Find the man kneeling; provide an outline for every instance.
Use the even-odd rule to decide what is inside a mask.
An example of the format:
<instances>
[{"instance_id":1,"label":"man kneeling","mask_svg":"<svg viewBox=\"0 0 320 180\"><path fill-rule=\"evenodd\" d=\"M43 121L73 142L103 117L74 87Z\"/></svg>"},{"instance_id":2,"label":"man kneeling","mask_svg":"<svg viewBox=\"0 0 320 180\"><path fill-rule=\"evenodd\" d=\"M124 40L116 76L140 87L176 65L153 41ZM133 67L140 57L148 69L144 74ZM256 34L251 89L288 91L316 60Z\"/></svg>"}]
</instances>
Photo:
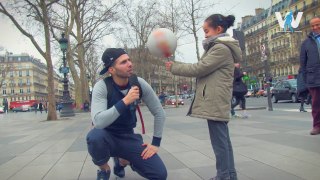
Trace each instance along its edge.
<instances>
[{"instance_id":1,"label":"man kneeling","mask_svg":"<svg viewBox=\"0 0 320 180\"><path fill-rule=\"evenodd\" d=\"M101 167L97 174L97 179L108 180L111 172L108 162L110 157L114 157L114 174L120 177L124 177L125 173L124 168L129 164L132 169L145 178L155 180L163 180L167 178L167 171L165 165L157 154L160 145L165 118L165 113L156 95L150 85L142 78L138 78L141 90L137 85L129 83L129 78L133 73L133 65L128 55L123 48L107 48L103 54L102 59L105 68L100 72L101 75L107 72L111 73L111 77L98 81L93 88L91 115L94 128L87 134L87 144L89 152L95 165ZM133 128L135 128L137 119L135 114L136 108L136 103L140 96L142 94L141 98L154 116L154 133L152 143L144 143L141 134L135 134ZM112 90L112 94L107 91Z\"/></svg>"}]
</instances>

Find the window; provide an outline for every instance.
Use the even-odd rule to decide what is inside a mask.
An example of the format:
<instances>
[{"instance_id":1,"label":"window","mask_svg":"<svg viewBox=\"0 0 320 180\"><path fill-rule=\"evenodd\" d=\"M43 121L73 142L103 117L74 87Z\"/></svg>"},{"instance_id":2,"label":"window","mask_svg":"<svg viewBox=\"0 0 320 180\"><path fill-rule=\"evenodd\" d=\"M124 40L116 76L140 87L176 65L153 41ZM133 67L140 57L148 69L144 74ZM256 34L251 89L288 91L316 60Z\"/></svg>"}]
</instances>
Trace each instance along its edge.
<instances>
[{"instance_id":1,"label":"window","mask_svg":"<svg viewBox=\"0 0 320 180\"><path fill-rule=\"evenodd\" d=\"M30 79L28 77L26 82L28 86L29 84L30 86Z\"/></svg>"},{"instance_id":2,"label":"window","mask_svg":"<svg viewBox=\"0 0 320 180\"><path fill-rule=\"evenodd\" d=\"M26 70L26 76L30 76L29 70Z\"/></svg>"},{"instance_id":3,"label":"window","mask_svg":"<svg viewBox=\"0 0 320 180\"><path fill-rule=\"evenodd\" d=\"M22 77L22 72L23 71L19 70L19 77Z\"/></svg>"},{"instance_id":4,"label":"window","mask_svg":"<svg viewBox=\"0 0 320 180\"><path fill-rule=\"evenodd\" d=\"M31 92L30 88L27 88L27 93L30 93Z\"/></svg>"},{"instance_id":5,"label":"window","mask_svg":"<svg viewBox=\"0 0 320 180\"><path fill-rule=\"evenodd\" d=\"M13 73L14 75L13 71L10 71L10 77L13 77Z\"/></svg>"},{"instance_id":6,"label":"window","mask_svg":"<svg viewBox=\"0 0 320 180\"><path fill-rule=\"evenodd\" d=\"M6 94L6 89L3 89L3 94Z\"/></svg>"},{"instance_id":7,"label":"window","mask_svg":"<svg viewBox=\"0 0 320 180\"><path fill-rule=\"evenodd\" d=\"M274 88L278 88L276 89L283 88L284 87L282 82L280 82L276 84Z\"/></svg>"},{"instance_id":8,"label":"window","mask_svg":"<svg viewBox=\"0 0 320 180\"><path fill-rule=\"evenodd\" d=\"M23 89L20 89L20 93L23 93Z\"/></svg>"},{"instance_id":9,"label":"window","mask_svg":"<svg viewBox=\"0 0 320 180\"><path fill-rule=\"evenodd\" d=\"M14 94L14 89L11 89L11 94Z\"/></svg>"},{"instance_id":10,"label":"window","mask_svg":"<svg viewBox=\"0 0 320 180\"><path fill-rule=\"evenodd\" d=\"M9 86L13 87L14 85L15 87L15 83L14 80L10 80L10 82Z\"/></svg>"}]
</instances>

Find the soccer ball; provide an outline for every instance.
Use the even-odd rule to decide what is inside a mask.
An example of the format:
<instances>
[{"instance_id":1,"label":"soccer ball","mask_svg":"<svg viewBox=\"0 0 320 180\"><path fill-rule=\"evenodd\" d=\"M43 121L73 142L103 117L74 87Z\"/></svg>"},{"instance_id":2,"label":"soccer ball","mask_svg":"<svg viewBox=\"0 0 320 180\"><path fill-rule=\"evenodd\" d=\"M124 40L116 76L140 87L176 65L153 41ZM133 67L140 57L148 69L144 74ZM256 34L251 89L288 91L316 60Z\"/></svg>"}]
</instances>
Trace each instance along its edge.
<instances>
[{"instance_id":1,"label":"soccer ball","mask_svg":"<svg viewBox=\"0 0 320 180\"><path fill-rule=\"evenodd\" d=\"M164 28L160 28L151 32L151 33L148 38L147 45L148 48L151 54L155 56L163 58L167 58L173 55L176 49L177 45L177 39L173 32L171 30Z\"/></svg>"}]
</instances>

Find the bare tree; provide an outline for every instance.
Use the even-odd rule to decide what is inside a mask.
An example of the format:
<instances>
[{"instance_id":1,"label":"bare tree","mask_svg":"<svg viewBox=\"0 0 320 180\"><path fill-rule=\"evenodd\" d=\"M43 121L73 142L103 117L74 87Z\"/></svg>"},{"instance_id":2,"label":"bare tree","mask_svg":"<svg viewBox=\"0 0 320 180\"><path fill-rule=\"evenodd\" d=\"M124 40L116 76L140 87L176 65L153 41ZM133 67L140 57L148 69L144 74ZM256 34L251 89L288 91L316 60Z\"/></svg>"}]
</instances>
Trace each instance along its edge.
<instances>
[{"instance_id":1,"label":"bare tree","mask_svg":"<svg viewBox=\"0 0 320 180\"><path fill-rule=\"evenodd\" d=\"M0 90L3 87L7 86L8 83L5 81L9 73L10 72L14 70L14 66L13 68L12 64L6 63L2 66L0 66Z\"/></svg>"},{"instance_id":2,"label":"bare tree","mask_svg":"<svg viewBox=\"0 0 320 180\"><path fill-rule=\"evenodd\" d=\"M53 24L51 24L52 28L52 32L59 30L65 31L68 38L70 46L68 48L67 58L70 69L76 88L76 104L78 109L85 100L89 100L89 87L87 77L88 71L90 71L86 65L86 55L88 50L92 49L91 47L96 45L98 41L100 41L107 35L113 33L114 29L110 24L117 20L117 8L123 2L120 0L116 0L113 2L108 2L108 5L104 4L100 1L78 0L66 0L65 3L59 3L60 6L64 7L65 11L62 16L59 11L55 12ZM57 40L60 37L56 37Z\"/></svg>"},{"instance_id":3,"label":"bare tree","mask_svg":"<svg viewBox=\"0 0 320 180\"><path fill-rule=\"evenodd\" d=\"M186 18L184 21L183 25L186 32L193 35L196 45L196 52L198 61L200 60L199 43L199 39L197 33L201 28L202 21L204 20L205 16L209 9L213 9L212 8L215 4L215 3L211 1L201 0L181 0L181 6L183 10L185 13L184 17Z\"/></svg>"},{"instance_id":4,"label":"bare tree","mask_svg":"<svg viewBox=\"0 0 320 180\"><path fill-rule=\"evenodd\" d=\"M152 70L150 61L148 53L146 46L147 41L150 34L157 26L158 4L156 0L148 1L146 2L141 0L139 1L127 1L123 6L123 15L121 21L121 27L122 27L117 36L118 39L123 42L127 49L135 51L130 54L134 61L136 73L150 82L150 71Z\"/></svg>"},{"instance_id":5,"label":"bare tree","mask_svg":"<svg viewBox=\"0 0 320 180\"><path fill-rule=\"evenodd\" d=\"M55 95L54 84L53 67L51 55L51 35L49 25L50 18L51 6L59 0L50 0L52 1L41 0L35 1L25 0L23 1L16 1L4 3L0 3L0 12L10 19L20 32L28 38L43 57L47 61L48 81L48 98L49 106L48 111L47 120L56 120L57 118L56 110L55 105ZM27 24L38 25L37 27L41 27L43 34L42 38L44 39L44 44L43 46L40 39L36 40L37 36L32 28L27 26L23 26L23 24Z\"/></svg>"},{"instance_id":6,"label":"bare tree","mask_svg":"<svg viewBox=\"0 0 320 180\"><path fill-rule=\"evenodd\" d=\"M98 73L102 66L102 63L100 53L98 56L98 51L95 49L98 49L94 46L91 46L87 51L86 53L85 64L87 71L87 75L86 73L89 82L92 86L97 82L99 75Z\"/></svg>"}]
</instances>

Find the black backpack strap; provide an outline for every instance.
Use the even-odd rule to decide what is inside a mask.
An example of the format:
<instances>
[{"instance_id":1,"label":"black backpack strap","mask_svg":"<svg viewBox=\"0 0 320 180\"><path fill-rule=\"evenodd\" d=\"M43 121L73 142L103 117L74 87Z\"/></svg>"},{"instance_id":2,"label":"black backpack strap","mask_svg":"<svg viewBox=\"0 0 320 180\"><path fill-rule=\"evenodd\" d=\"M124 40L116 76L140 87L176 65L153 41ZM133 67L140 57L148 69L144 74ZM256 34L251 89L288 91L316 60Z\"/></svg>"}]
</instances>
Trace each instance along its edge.
<instances>
[{"instance_id":1,"label":"black backpack strap","mask_svg":"<svg viewBox=\"0 0 320 180\"><path fill-rule=\"evenodd\" d=\"M107 89L107 98L108 102L110 102L112 98L114 89L112 86L114 85L112 84L113 82L111 75L110 77L105 78L104 81L106 85ZM139 94L140 100L143 94L142 89L137 77L135 78L137 78L136 81L137 82L138 82L137 86L139 87ZM108 108L110 108L109 105L108 103Z\"/></svg>"},{"instance_id":2,"label":"black backpack strap","mask_svg":"<svg viewBox=\"0 0 320 180\"><path fill-rule=\"evenodd\" d=\"M113 90L115 89L111 86L113 86L112 77L108 77L104 79L104 81L106 85L107 90L107 94L108 108L110 108L109 103L109 101L110 103L113 95Z\"/></svg>"},{"instance_id":3,"label":"black backpack strap","mask_svg":"<svg viewBox=\"0 0 320 180\"><path fill-rule=\"evenodd\" d=\"M139 99L141 99L143 94L141 86L138 80L138 77L136 76L131 76L134 78L134 82L137 82L136 86L137 85L139 89Z\"/></svg>"}]
</instances>

